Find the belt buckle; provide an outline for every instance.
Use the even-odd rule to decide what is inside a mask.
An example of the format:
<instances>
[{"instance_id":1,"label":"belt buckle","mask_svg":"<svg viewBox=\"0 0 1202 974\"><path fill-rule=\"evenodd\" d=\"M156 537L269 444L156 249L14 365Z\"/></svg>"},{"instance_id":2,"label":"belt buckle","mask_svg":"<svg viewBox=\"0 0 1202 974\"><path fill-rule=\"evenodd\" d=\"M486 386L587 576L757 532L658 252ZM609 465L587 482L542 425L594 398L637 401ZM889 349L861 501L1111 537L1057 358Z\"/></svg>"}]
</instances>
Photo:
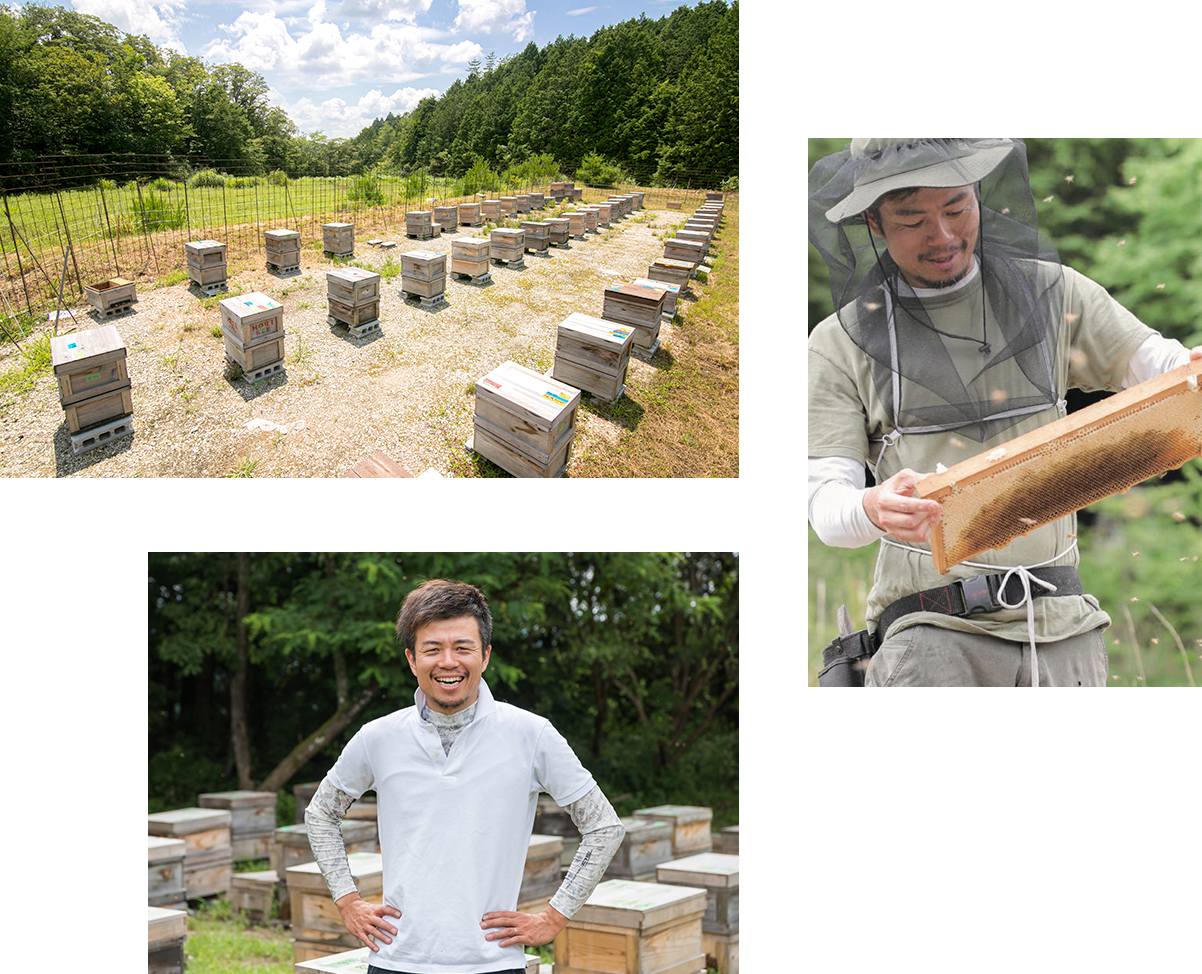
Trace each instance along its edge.
<instances>
[{"instance_id":1,"label":"belt buckle","mask_svg":"<svg viewBox=\"0 0 1202 974\"><path fill-rule=\"evenodd\" d=\"M983 574L975 576L957 580L960 589L965 615L971 615L981 612L990 612L999 608L995 599L995 592L996 576L988 574Z\"/></svg>"}]
</instances>

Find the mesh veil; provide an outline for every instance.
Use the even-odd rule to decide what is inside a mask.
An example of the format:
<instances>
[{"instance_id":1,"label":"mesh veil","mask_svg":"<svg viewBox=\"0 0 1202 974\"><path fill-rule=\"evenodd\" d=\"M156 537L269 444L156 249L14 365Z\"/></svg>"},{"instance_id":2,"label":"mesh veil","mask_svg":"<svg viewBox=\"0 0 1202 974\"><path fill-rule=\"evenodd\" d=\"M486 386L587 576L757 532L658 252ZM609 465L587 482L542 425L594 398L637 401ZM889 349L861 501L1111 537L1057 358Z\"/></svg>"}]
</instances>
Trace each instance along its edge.
<instances>
[{"instance_id":1,"label":"mesh veil","mask_svg":"<svg viewBox=\"0 0 1202 974\"><path fill-rule=\"evenodd\" d=\"M1030 188L1024 146L1018 139L923 139L888 145L874 152L854 154L850 148L819 161L809 173L809 237L829 268L832 294L839 321L851 340L868 356L877 393L888 406L895 425L902 433L953 430L976 441L988 440L1024 417L1058 403L1055 358L1062 318L1063 277L1055 248L1038 230L1035 204ZM849 196L858 185L881 175L900 177L885 186L957 186L956 175L972 171L967 162L987 152L1001 158L979 182L980 228L975 252L981 281L974 315L965 314L949 329L946 317L934 324L936 302L916 297L880 237L874 238L863 216L857 213L834 223L826 213ZM922 183L935 170L943 181ZM906 173L915 173L914 182L904 182ZM988 307L987 330L982 317Z\"/></svg>"}]
</instances>

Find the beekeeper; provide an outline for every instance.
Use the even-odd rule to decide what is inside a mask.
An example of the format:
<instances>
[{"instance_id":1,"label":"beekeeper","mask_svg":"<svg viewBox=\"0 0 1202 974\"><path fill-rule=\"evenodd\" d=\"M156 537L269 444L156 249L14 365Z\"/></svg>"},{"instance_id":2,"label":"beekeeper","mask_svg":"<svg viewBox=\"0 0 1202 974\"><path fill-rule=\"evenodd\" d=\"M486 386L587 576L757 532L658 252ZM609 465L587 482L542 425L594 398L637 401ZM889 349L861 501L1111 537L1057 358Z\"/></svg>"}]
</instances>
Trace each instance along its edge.
<instances>
[{"instance_id":1,"label":"beekeeper","mask_svg":"<svg viewBox=\"0 0 1202 974\"><path fill-rule=\"evenodd\" d=\"M828 266L835 312L812 329L808 355L809 423L808 518L819 538L827 545L850 547L881 543L867 609L867 629L838 639L827 650L823 684L882 685L1104 685L1108 666L1103 632L1111 620L1079 581L1075 515L1061 518L939 575L926 544L940 515L940 504L915 496L919 478L1066 415L1066 390L1120 390L1202 356L1156 333L1115 302L1101 286L1060 263L1055 248L1038 229L1023 143L1016 139L853 139L847 148L816 163L809 176L809 237Z\"/></svg>"}]
</instances>

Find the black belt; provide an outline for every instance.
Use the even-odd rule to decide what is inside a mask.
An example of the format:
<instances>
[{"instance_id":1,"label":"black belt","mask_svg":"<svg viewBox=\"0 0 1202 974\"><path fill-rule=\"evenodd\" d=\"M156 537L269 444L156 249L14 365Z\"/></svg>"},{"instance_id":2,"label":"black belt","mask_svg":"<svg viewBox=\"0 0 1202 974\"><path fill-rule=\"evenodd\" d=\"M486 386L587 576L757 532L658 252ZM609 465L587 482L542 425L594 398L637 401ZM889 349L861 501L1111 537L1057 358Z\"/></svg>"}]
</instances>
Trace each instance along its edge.
<instances>
[{"instance_id":1,"label":"black belt","mask_svg":"<svg viewBox=\"0 0 1202 974\"><path fill-rule=\"evenodd\" d=\"M931 612L960 617L1005 609L1001 599L1013 605L1020 604L1025 592L1020 573L1015 572L1003 588L1004 573L990 573L957 580L946 586L925 590L897 600L884 609L874 633L864 630L837 638L823 650L823 671L819 674L819 685L863 686L863 673L872 655L876 652L893 622L905 615L920 612ZM1070 566L1027 570L1030 576L1055 586L1054 592L1035 584L1030 585L1031 599L1054 595L1080 595L1084 592L1077 570Z\"/></svg>"},{"instance_id":2,"label":"black belt","mask_svg":"<svg viewBox=\"0 0 1202 974\"><path fill-rule=\"evenodd\" d=\"M984 574L957 580L944 587L925 590L899 599L888 606L881 614L876 631L876 645L880 644L891 625L901 616L918 612L933 612L952 616L967 617L978 613L1004 610L1000 597L1012 605L1020 605L1024 594L1022 580L1017 572L1010 576L1009 582L1002 588L1005 573ZM1056 586L1055 593L1035 584L1029 585L1032 599L1052 595L1080 595L1084 592L1076 567L1066 566L1028 570L1032 577Z\"/></svg>"}]
</instances>

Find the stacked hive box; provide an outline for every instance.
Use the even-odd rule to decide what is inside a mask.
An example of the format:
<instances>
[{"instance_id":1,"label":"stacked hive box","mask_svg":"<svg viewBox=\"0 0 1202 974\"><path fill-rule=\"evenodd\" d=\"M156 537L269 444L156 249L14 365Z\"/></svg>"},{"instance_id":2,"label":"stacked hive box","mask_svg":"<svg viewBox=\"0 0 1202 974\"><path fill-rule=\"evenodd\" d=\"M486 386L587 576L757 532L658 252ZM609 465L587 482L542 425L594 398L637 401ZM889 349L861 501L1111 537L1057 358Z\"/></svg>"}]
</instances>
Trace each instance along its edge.
<instances>
[{"instance_id":1,"label":"stacked hive box","mask_svg":"<svg viewBox=\"0 0 1202 974\"><path fill-rule=\"evenodd\" d=\"M379 314L380 300L380 274L357 267L343 267L332 270L327 273L329 324L344 323L353 335L361 337L380 328Z\"/></svg>"},{"instance_id":2,"label":"stacked hive box","mask_svg":"<svg viewBox=\"0 0 1202 974\"><path fill-rule=\"evenodd\" d=\"M540 256L546 256L548 246L550 226L544 221L524 221L520 224L520 228L524 233L524 250Z\"/></svg>"},{"instance_id":3,"label":"stacked hive box","mask_svg":"<svg viewBox=\"0 0 1202 974\"><path fill-rule=\"evenodd\" d=\"M423 306L431 306L445 300L447 260L446 254L429 251L410 251L402 254L402 276L401 291L402 297L418 297Z\"/></svg>"},{"instance_id":4,"label":"stacked hive box","mask_svg":"<svg viewBox=\"0 0 1202 974\"><path fill-rule=\"evenodd\" d=\"M291 925L294 964L354 949L361 944L345 927L318 866L315 862L290 868L285 872L291 904ZM383 903L382 855L366 853L350 853L348 857L351 874L361 898L368 903Z\"/></svg>"},{"instance_id":5,"label":"stacked hive box","mask_svg":"<svg viewBox=\"0 0 1202 974\"><path fill-rule=\"evenodd\" d=\"M534 830L536 834L558 836L563 844L560 861L563 868L569 865L580 843L581 835L571 818L570 813L564 808L558 805L550 795L540 793L537 802Z\"/></svg>"},{"instance_id":6,"label":"stacked hive box","mask_svg":"<svg viewBox=\"0 0 1202 974\"><path fill-rule=\"evenodd\" d=\"M235 914L243 913L251 922L266 923L270 918L279 875L273 870L235 874L231 878L229 897L232 910Z\"/></svg>"},{"instance_id":7,"label":"stacked hive box","mask_svg":"<svg viewBox=\"0 0 1202 974\"><path fill-rule=\"evenodd\" d=\"M616 220L626 215L627 211L626 201L621 197L615 196L609 198L606 202L611 206L611 220Z\"/></svg>"},{"instance_id":8,"label":"stacked hive box","mask_svg":"<svg viewBox=\"0 0 1202 974\"><path fill-rule=\"evenodd\" d=\"M265 262L268 267L273 267L281 273L299 270L300 235L298 231L287 229L275 229L264 232L265 244Z\"/></svg>"},{"instance_id":9,"label":"stacked hive box","mask_svg":"<svg viewBox=\"0 0 1202 974\"><path fill-rule=\"evenodd\" d=\"M664 294L664 304L662 313L670 318L675 314L680 290L679 285L663 281L658 281L647 278L637 278L631 282L633 286L653 288L660 291Z\"/></svg>"},{"instance_id":10,"label":"stacked hive box","mask_svg":"<svg viewBox=\"0 0 1202 974\"><path fill-rule=\"evenodd\" d=\"M268 858L271 837L275 827L276 796L274 792L264 792L238 790L228 792L199 794L198 805L203 808L225 809L231 813L231 845L233 860L255 860Z\"/></svg>"},{"instance_id":11,"label":"stacked hive box","mask_svg":"<svg viewBox=\"0 0 1202 974\"><path fill-rule=\"evenodd\" d=\"M433 226L433 211L408 211L406 215L406 233L408 237L422 240L432 238L435 234Z\"/></svg>"},{"instance_id":12,"label":"stacked hive box","mask_svg":"<svg viewBox=\"0 0 1202 974\"><path fill-rule=\"evenodd\" d=\"M647 278L676 284L682 291L686 289L693 272L694 266L692 262L659 257L653 264L649 265Z\"/></svg>"},{"instance_id":13,"label":"stacked hive box","mask_svg":"<svg viewBox=\"0 0 1202 974\"><path fill-rule=\"evenodd\" d=\"M543 193L531 192L528 196L530 203L531 209L542 209L545 205L545 198Z\"/></svg>"},{"instance_id":14,"label":"stacked hive box","mask_svg":"<svg viewBox=\"0 0 1202 974\"><path fill-rule=\"evenodd\" d=\"M253 383L282 369L284 354L284 325L282 304L259 292L253 292L245 295L225 299L219 303L222 333L227 361L238 365L247 381Z\"/></svg>"},{"instance_id":15,"label":"stacked hive box","mask_svg":"<svg viewBox=\"0 0 1202 974\"><path fill-rule=\"evenodd\" d=\"M300 962L295 964L293 974L367 974L373 955L367 946L353 950ZM540 964L540 955L527 953L524 974L539 974Z\"/></svg>"},{"instance_id":16,"label":"stacked hive box","mask_svg":"<svg viewBox=\"0 0 1202 974\"><path fill-rule=\"evenodd\" d=\"M186 898L191 899L228 891L232 872L231 813L225 810L191 807L151 814L148 818L148 835L181 839L186 843L183 867Z\"/></svg>"},{"instance_id":17,"label":"stacked hive box","mask_svg":"<svg viewBox=\"0 0 1202 974\"><path fill-rule=\"evenodd\" d=\"M644 193L640 191L635 191L631 194L634 198L634 209L642 209L644 204Z\"/></svg>"},{"instance_id":18,"label":"stacked hive box","mask_svg":"<svg viewBox=\"0 0 1202 974\"><path fill-rule=\"evenodd\" d=\"M637 881L654 880L657 865L674 859L672 849L673 823L667 820L627 817L620 820L626 831L621 845L604 873L605 878L618 878Z\"/></svg>"},{"instance_id":19,"label":"stacked hive box","mask_svg":"<svg viewBox=\"0 0 1202 974\"><path fill-rule=\"evenodd\" d=\"M570 222L567 218L549 218L544 221L548 226L548 244L561 248L569 248Z\"/></svg>"},{"instance_id":20,"label":"stacked hive box","mask_svg":"<svg viewBox=\"0 0 1202 974\"><path fill-rule=\"evenodd\" d=\"M665 303L665 294L653 288L629 284L616 284L605 286L602 318L630 325L634 328L633 343L652 352L657 348L661 317Z\"/></svg>"},{"instance_id":21,"label":"stacked hive box","mask_svg":"<svg viewBox=\"0 0 1202 974\"><path fill-rule=\"evenodd\" d=\"M481 204L477 203L464 203L458 205L458 220L460 225L471 226L481 226L483 222L481 216Z\"/></svg>"},{"instance_id":22,"label":"stacked hive box","mask_svg":"<svg viewBox=\"0 0 1202 974\"><path fill-rule=\"evenodd\" d=\"M623 392L635 329L576 312L559 324L557 331L557 340L552 375L559 380L607 401L615 401Z\"/></svg>"},{"instance_id":23,"label":"stacked hive box","mask_svg":"<svg viewBox=\"0 0 1202 974\"><path fill-rule=\"evenodd\" d=\"M501 228L490 231L490 260L499 263L505 263L512 268L519 268L524 266L525 231L520 229L508 229Z\"/></svg>"},{"instance_id":24,"label":"stacked hive box","mask_svg":"<svg viewBox=\"0 0 1202 974\"><path fill-rule=\"evenodd\" d=\"M500 220L502 215L501 210L501 200L484 200L480 205L483 219L488 222L495 222Z\"/></svg>"},{"instance_id":25,"label":"stacked hive box","mask_svg":"<svg viewBox=\"0 0 1202 974\"><path fill-rule=\"evenodd\" d=\"M451 264L451 273L468 277L475 283L481 283L491 280L490 267L490 240L481 238L466 237L455 240L452 245Z\"/></svg>"},{"instance_id":26,"label":"stacked hive box","mask_svg":"<svg viewBox=\"0 0 1202 974\"><path fill-rule=\"evenodd\" d=\"M402 261L401 298L419 298L424 306L430 306L445 300L447 264L447 254L431 251L409 251L401 255Z\"/></svg>"},{"instance_id":27,"label":"stacked hive box","mask_svg":"<svg viewBox=\"0 0 1202 974\"><path fill-rule=\"evenodd\" d=\"M571 190L571 198L576 201L582 201L583 187L573 187Z\"/></svg>"},{"instance_id":28,"label":"stacked hive box","mask_svg":"<svg viewBox=\"0 0 1202 974\"><path fill-rule=\"evenodd\" d=\"M724 974L738 974L739 916L739 856L714 853L705 853L661 864L656 870L657 882L704 889L707 895L706 910L702 920L702 938L708 964Z\"/></svg>"},{"instance_id":29,"label":"stacked hive box","mask_svg":"<svg viewBox=\"0 0 1202 974\"><path fill-rule=\"evenodd\" d=\"M293 790L296 807L296 824L304 824L304 814L308 804L319 786L320 782L295 783Z\"/></svg>"},{"instance_id":30,"label":"stacked hive box","mask_svg":"<svg viewBox=\"0 0 1202 974\"><path fill-rule=\"evenodd\" d=\"M183 868L186 845L182 839L148 836L148 905L171 909L186 909L186 891Z\"/></svg>"},{"instance_id":31,"label":"stacked hive box","mask_svg":"<svg viewBox=\"0 0 1202 974\"><path fill-rule=\"evenodd\" d=\"M436 206L433 210L433 216L434 222L439 226L441 234L455 231L459 223L458 210L458 206L453 205L449 206Z\"/></svg>"},{"instance_id":32,"label":"stacked hive box","mask_svg":"<svg viewBox=\"0 0 1202 974\"><path fill-rule=\"evenodd\" d=\"M279 876L286 876L288 869L314 861L314 855L308 839L307 825L300 823L294 825L279 827L274 831L269 856L269 867ZM378 851L377 824L373 821L344 819L340 825L345 849L348 853L374 853ZM279 918L285 920L290 919L291 903L287 883L281 883L279 891L280 907Z\"/></svg>"},{"instance_id":33,"label":"stacked hive box","mask_svg":"<svg viewBox=\"0 0 1202 974\"><path fill-rule=\"evenodd\" d=\"M580 211L574 211L566 214L569 224L569 232L571 236L577 239L584 239L587 227L586 224L586 214Z\"/></svg>"},{"instance_id":34,"label":"stacked hive box","mask_svg":"<svg viewBox=\"0 0 1202 974\"><path fill-rule=\"evenodd\" d=\"M187 931L187 913L183 910L175 910L148 906L148 974L184 974L184 947Z\"/></svg>"},{"instance_id":35,"label":"stacked hive box","mask_svg":"<svg viewBox=\"0 0 1202 974\"><path fill-rule=\"evenodd\" d=\"M577 389L508 360L477 381L472 449L515 476L544 478L560 476L565 472L575 431L575 418L581 392Z\"/></svg>"},{"instance_id":36,"label":"stacked hive box","mask_svg":"<svg viewBox=\"0 0 1202 974\"><path fill-rule=\"evenodd\" d=\"M694 974L705 967L701 925L706 895L704 890L652 883L609 880L599 884L583 906L555 940L555 974L593 974L597 972L636 972L640 974Z\"/></svg>"},{"instance_id":37,"label":"stacked hive box","mask_svg":"<svg viewBox=\"0 0 1202 974\"><path fill-rule=\"evenodd\" d=\"M563 199L565 195L565 182L551 182L549 186L549 194L552 200L557 202Z\"/></svg>"},{"instance_id":38,"label":"stacked hive box","mask_svg":"<svg viewBox=\"0 0 1202 974\"><path fill-rule=\"evenodd\" d=\"M676 237L665 241L664 255L665 259L687 262L693 265L693 270L701 262L703 246L701 241Z\"/></svg>"},{"instance_id":39,"label":"stacked hive box","mask_svg":"<svg viewBox=\"0 0 1202 974\"><path fill-rule=\"evenodd\" d=\"M332 223L323 225L323 248L326 253L336 256L352 256L354 249L354 225L346 223Z\"/></svg>"},{"instance_id":40,"label":"stacked hive box","mask_svg":"<svg viewBox=\"0 0 1202 974\"><path fill-rule=\"evenodd\" d=\"M584 214L586 231L587 232L599 233L599 213L597 207L581 207L579 211Z\"/></svg>"},{"instance_id":41,"label":"stacked hive box","mask_svg":"<svg viewBox=\"0 0 1202 974\"><path fill-rule=\"evenodd\" d=\"M548 904L550 899L559 888L561 879L561 857L563 849L563 840L560 836L532 834L529 841L528 850L516 909L520 912L540 913Z\"/></svg>"},{"instance_id":42,"label":"stacked hive box","mask_svg":"<svg viewBox=\"0 0 1202 974\"><path fill-rule=\"evenodd\" d=\"M91 285L85 286L85 292L90 304L103 316L109 317L132 310L132 304L137 303L135 283L123 278L117 277Z\"/></svg>"},{"instance_id":43,"label":"stacked hive box","mask_svg":"<svg viewBox=\"0 0 1202 974\"><path fill-rule=\"evenodd\" d=\"M707 232L685 228L681 228L676 233L676 239L690 242L695 242L700 244L700 251L699 260L704 259L708 252L709 246L709 235Z\"/></svg>"},{"instance_id":44,"label":"stacked hive box","mask_svg":"<svg viewBox=\"0 0 1202 974\"><path fill-rule=\"evenodd\" d=\"M502 196L500 199L501 214L504 216L514 216L517 212L517 202L515 197L509 196Z\"/></svg>"},{"instance_id":45,"label":"stacked hive box","mask_svg":"<svg viewBox=\"0 0 1202 974\"><path fill-rule=\"evenodd\" d=\"M718 833L712 833L713 851L726 854L739 855L739 825L725 827Z\"/></svg>"},{"instance_id":46,"label":"stacked hive box","mask_svg":"<svg viewBox=\"0 0 1202 974\"><path fill-rule=\"evenodd\" d=\"M712 820L712 809L706 807L675 805L663 805L635 810L634 817L670 821L673 825L672 853L676 858L712 851L712 844L710 828Z\"/></svg>"},{"instance_id":47,"label":"stacked hive box","mask_svg":"<svg viewBox=\"0 0 1202 974\"><path fill-rule=\"evenodd\" d=\"M519 194L515 196L515 207L518 214L530 212L532 204L529 194Z\"/></svg>"},{"instance_id":48,"label":"stacked hive box","mask_svg":"<svg viewBox=\"0 0 1202 974\"><path fill-rule=\"evenodd\" d=\"M226 287L227 276L226 245L213 239L185 243L185 248L189 277L204 293L211 295Z\"/></svg>"},{"instance_id":49,"label":"stacked hive box","mask_svg":"<svg viewBox=\"0 0 1202 974\"><path fill-rule=\"evenodd\" d=\"M52 337L50 344L51 359L74 453L80 454L112 440L132 433L132 390L126 367L126 349L114 325L104 326L73 334Z\"/></svg>"},{"instance_id":50,"label":"stacked hive box","mask_svg":"<svg viewBox=\"0 0 1202 974\"><path fill-rule=\"evenodd\" d=\"M593 208L598 211L598 221L600 226L608 227L616 217L613 206L608 202L597 203Z\"/></svg>"}]
</instances>

